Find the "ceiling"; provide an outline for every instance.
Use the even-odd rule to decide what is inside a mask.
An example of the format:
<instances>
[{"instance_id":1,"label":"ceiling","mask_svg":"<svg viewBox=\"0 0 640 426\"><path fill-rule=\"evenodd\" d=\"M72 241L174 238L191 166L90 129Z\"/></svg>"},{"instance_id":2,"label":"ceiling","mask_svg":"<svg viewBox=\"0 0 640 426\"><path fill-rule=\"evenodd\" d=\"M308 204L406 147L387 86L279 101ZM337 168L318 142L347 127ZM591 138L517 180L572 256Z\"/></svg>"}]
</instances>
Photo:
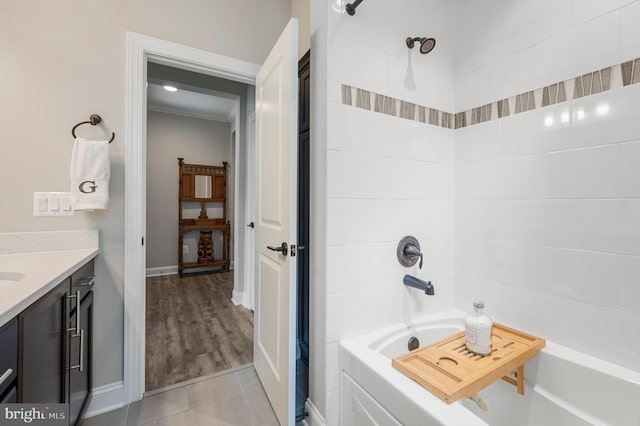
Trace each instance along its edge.
<instances>
[{"instance_id":1,"label":"ceiling","mask_svg":"<svg viewBox=\"0 0 640 426\"><path fill-rule=\"evenodd\" d=\"M234 110L239 101L236 96L228 94L204 90L197 88L187 87L172 83L159 82L149 81L147 88L147 102L149 110L216 121L231 122L231 118ZM179 89L175 92L169 92L163 88L164 84L170 84Z\"/></svg>"}]
</instances>

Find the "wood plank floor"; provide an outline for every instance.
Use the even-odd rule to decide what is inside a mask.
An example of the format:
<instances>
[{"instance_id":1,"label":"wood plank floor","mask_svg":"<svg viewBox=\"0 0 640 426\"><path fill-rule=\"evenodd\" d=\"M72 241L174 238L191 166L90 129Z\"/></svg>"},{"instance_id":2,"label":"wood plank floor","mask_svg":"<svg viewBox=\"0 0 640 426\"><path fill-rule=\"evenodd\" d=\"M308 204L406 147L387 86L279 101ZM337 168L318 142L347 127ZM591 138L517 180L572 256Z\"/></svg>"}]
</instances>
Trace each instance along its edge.
<instances>
[{"instance_id":1,"label":"wood plank floor","mask_svg":"<svg viewBox=\"0 0 640 426\"><path fill-rule=\"evenodd\" d=\"M149 391L253 362L253 312L241 306L235 306L231 300L233 285L233 271L221 273L189 276L184 278L174 275L147 278L146 287L146 346L145 391Z\"/></svg>"}]
</instances>

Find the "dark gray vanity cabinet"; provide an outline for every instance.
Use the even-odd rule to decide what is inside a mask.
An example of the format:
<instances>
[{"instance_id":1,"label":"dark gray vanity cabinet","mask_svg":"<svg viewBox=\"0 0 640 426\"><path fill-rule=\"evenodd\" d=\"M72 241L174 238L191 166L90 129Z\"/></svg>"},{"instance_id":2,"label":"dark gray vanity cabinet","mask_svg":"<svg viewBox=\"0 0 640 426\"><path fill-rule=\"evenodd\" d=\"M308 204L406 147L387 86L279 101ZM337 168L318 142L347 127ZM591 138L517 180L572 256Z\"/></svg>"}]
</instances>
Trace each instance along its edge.
<instances>
[{"instance_id":1,"label":"dark gray vanity cabinet","mask_svg":"<svg viewBox=\"0 0 640 426\"><path fill-rule=\"evenodd\" d=\"M66 403L64 392L66 388L66 368L68 353L68 335L66 331L67 305L71 278L67 278L60 284L26 309L18 316L19 330L19 338L18 393L18 401L26 403Z\"/></svg>"},{"instance_id":2,"label":"dark gray vanity cabinet","mask_svg":"<svg viewBox=\"0 0 640 426\"><path fill-rule=\"evenodd\" d=\"M32 403L69 403L69 425L80 425L88 406L91 396L92 365L93 294L92 289L95 279L92 260L90 261L44 296L30 306L19 315L17 402Z\"/></svg>"},{"instance_id":3,"label":"dark gray vanity cabinet","mask_svg":"<svg viewBox=\"0 0 640 426\"><path fill-rule=\"evenodd\" d=\"M18 329L17 320L13 319L0 328L0 403L14 403L17 399L17 379Z\"/></svg>"}]
</instances>

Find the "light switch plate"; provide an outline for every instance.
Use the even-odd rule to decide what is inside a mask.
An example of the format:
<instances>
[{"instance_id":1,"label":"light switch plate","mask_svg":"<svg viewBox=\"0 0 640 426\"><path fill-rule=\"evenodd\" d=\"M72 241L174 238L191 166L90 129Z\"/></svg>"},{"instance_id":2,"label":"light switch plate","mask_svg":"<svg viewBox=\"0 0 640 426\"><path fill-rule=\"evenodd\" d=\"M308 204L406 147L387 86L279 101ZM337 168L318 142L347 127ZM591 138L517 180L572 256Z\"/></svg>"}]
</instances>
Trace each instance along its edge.
<instances>
[{"instance_id":1,"label":"light switch plate","mask_svg":"<svg viewBox=\"0 0 640 426\"><path fill-rule=\"evenodd\" d=\"M74 216L75 212L70 207L70 192L34 192L33 205L33 216Z\"/></svg>"}]
</instances>

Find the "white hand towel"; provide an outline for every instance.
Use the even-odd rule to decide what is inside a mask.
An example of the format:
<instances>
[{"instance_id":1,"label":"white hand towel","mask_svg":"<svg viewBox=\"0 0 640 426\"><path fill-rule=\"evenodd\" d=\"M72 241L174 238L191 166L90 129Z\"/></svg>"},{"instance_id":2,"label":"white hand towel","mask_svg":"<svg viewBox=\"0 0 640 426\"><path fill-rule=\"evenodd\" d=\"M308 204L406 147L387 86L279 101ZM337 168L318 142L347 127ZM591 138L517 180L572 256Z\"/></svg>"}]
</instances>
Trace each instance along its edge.
<instances>
[{"instance_id":1,"label":"white hand towel","mask_svg":"<svg viewBox=\"0 0 640 426\"><path fill-rule=\"evenodd\" d=\"M93 141L80 138L76 138L72 154L70 171L71 185L71 206L73 210L86 210L107 209L109 200L110 159L108 141Z\"/></svg>"}]
</instances>

